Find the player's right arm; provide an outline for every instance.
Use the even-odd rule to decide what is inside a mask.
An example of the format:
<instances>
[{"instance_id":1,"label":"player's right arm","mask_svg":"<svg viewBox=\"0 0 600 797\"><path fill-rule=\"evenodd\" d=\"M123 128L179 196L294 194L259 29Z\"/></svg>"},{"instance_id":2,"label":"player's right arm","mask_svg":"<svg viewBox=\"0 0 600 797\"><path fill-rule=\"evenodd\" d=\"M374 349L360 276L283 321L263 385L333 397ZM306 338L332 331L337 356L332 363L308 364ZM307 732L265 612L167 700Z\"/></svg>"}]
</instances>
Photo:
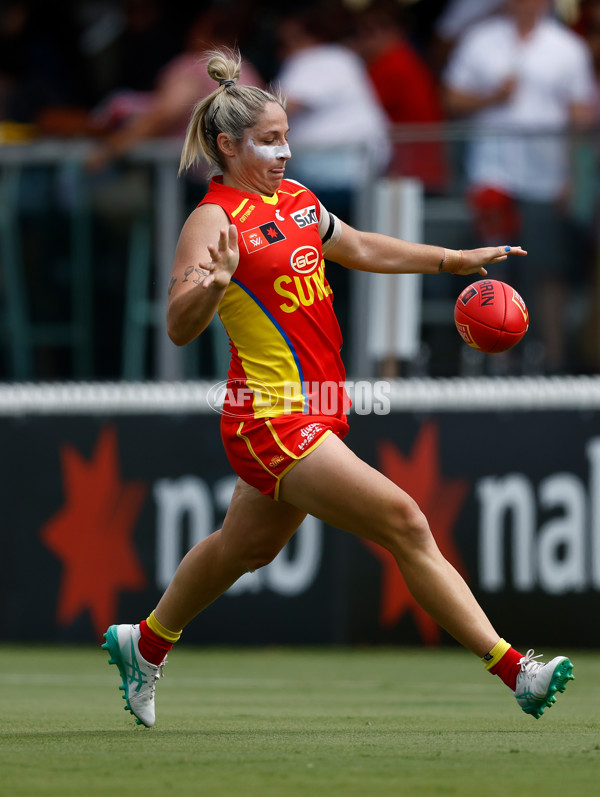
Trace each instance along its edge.
<instances>
[{"instance_id":1,"label":"player's right arm","mask_svg":"<svg viewBox=\"0 0 600 797\"><path fill-rule=\"evenodd\" d=\"M225 212L218 205L208 204L197 208L191 213L181 231L175 255L168 291L167 330L170 338L177 345L185 345L194 339L208 326L216 311L239 261L238 237L236 227L231 225Z\"/></svg>"}]
</instances>

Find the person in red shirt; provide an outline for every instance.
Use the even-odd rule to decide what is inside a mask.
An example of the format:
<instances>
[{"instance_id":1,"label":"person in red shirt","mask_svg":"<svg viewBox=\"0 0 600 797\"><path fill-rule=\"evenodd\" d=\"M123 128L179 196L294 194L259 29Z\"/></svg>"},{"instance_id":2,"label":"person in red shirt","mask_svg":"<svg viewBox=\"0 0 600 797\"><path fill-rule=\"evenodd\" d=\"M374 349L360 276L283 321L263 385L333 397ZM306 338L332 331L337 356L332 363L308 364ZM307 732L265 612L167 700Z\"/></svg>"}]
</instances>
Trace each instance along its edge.
<instances>
[{"instance_id":1,"label":"person in red shirt","mask_svg":"<svg viewBox=\"0 0 600 797\"><path fill-rule=\"evenodd\" d=\"M444 118L443 108L437 82L427 63L409 41L405 33L397 3L390 3L385 0L377 0L366 9L356 14L354 46L366 63L368 73L387 116L394 126L440 124ZM388 174L392 176L412 176L422 180L427 191L436 192L443 190L447 179L446 159L443 144L439 141L419 141L419 131L408 128L402 131L392 129L391 137L394 142L392 160L388 168ZM400 132L406 134L406 140L399 140ZM415 140L410 140L411 134Z\"/></svg>"},{"instance_id":2,"label":"person in red shirt","mask_svg":"<svg viewBox=\"0 0 600 797\"><path fill-rule=\"evenodd\" d=\"M500 638L460 575L442 556L423 513L408 494L351 452L342 440L347 430L343 366L338 352L341 339L324 270L323 253L347 268L393 273L487 274L485 266L525 252L519 247L504 246L460 251L413 243L355 229L333 217L307 187L285 179L285 166L291 155L287 141L288 123L283 100L261 89L237 84L241 59L222 52L208 60L207 72L220 85L197 105L189 125L181 161L182 171L192 166L201 154L222 174L212 181L207 195L183 225L175 256L169 290L167 329L173 342L183 346L201 334L218 311L231 339L232 356L222 422L223 441L230 462L239 477L222 527L189 550L155 609L138 624L110 625L103 644L121 675L126 708L146 727L155 723L155 687L167 655L187 624L243 575L273 561L308 513L324 522L382 545L393 554L414 597L435 620L507 683L524 711L538 718L572 676L572 663L562 655L545 664L534 660L532 649L524 657ZM332 387L325 403L322 388Z\"/></svg>"}]
</instances>

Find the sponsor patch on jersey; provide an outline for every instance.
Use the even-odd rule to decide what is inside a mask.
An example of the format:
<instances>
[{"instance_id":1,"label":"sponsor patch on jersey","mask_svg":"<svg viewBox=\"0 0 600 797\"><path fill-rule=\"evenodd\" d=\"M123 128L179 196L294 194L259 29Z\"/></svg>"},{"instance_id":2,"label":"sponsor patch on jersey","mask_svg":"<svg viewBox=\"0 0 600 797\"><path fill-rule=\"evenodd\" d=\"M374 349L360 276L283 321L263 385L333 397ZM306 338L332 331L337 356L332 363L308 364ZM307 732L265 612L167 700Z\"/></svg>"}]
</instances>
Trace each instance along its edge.
<instances>
[{"instance_id":1,"label":"sponsor patch on jersey","mask_svg":"<svg viewBox=\"0 0 600 797\"><path fill-rule=\"evenodd\" d=\"M313 246L305 245L295 249L290 258L290 264L293 270L300 274L310 274L316 270L320 264L321 258L318 250Z\"/></svg>"},{"instance_id":2,"label":"sponsor patch on jersey","mask_svg":"<svg viewBox=\"0 0 600 797\"><path fill-rule=\"evenodd\" d=\"M240 222L245 222L249 217L254 210L255 210L256 206L252 204L248 208L240 217Z\"/></svg>"},{"instance_id":3,"label":"sponsor patch on jersey","mask_svg":"<svg viewBox=\"0 0 600 797\"><path fill-rule=\"evenodd\" d=\"M269 245L285 239L285 236L274 222L270 222L242 232L242 237L248 253L253 253Z\"/></svg>"},{"instance_id":4,"label":"sponsor patch on jersey","mask_svg":"<svg viewBox=\"0 0 600 797\"><path fill-rule=\"evenodd\" d=\"M299 228L303 228L309 225L318 223L317 213L315 205L311 205L295 212L290 215Z\"/></svg>"}]
</instances>

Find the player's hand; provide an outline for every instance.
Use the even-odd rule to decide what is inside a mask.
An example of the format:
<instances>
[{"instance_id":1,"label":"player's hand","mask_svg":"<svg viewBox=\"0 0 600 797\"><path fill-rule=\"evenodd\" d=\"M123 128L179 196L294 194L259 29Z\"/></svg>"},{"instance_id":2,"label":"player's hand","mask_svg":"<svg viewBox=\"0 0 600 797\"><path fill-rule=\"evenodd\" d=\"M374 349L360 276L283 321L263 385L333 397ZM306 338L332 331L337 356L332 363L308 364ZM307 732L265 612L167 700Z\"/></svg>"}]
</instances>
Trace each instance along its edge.
<instances>
[{"instance_id":1,"label":"player's hand","mask_svg":"<svg viewBox=\"0 0 600 797\"><path fill-rule=\"evenodd\" d=\"M226 229L221 229L217 246L209 245L208 250L212 260L199 263L198 267L206 272L205 276L201 279L200 284L204 289L212 286L216 288L226 288L239 263L238 232L236 227L232 224Z\"/></svg>"},{"instance_id":2,"label":"player's hand","mask_svg":"<svg viewBox=\"0 0 600 797\"><path fill-rule=\"evenodd\" d=\"M461 250L460 254L461 256L456 268L452 268L452 272L458 275L469 275L477 273L485 277L488 273L485 266L501 262L507 259L509 255L526 256L527 252L519 246L495 246L469 250Z\"/></svg>"}]
</instances>

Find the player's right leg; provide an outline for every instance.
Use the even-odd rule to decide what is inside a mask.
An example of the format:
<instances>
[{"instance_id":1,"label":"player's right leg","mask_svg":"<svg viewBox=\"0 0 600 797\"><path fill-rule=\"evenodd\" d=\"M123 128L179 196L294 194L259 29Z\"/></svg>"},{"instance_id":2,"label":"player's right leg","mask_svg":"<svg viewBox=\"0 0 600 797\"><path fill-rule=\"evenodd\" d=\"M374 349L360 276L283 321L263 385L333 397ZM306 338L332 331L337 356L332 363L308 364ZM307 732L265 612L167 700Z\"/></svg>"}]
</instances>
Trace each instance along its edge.
<instances>
[{"instance_id":1,"label":"player's right leg","mask_svg":"<svg viewBox=\"0 0 600 797\"><path fill-rule=\"evenodd\" d=\"M138 723L150 727L155 723L155 690L157 680L162 677L167 656L158 666L144 659L139 650L140 634L140 625L119 624L110 626L104 635L105 641L102 647L109 652L109 664L115 664L119 671L122 682L119 689L123 691L122 697L125 701L125 709L131 712L136 718Z\"/></svg>"},{"instance_id":2,"label":"player's right leg","mask_svg":"<svg viewBox=\"0 0 600 797\"><path fill-rule=\"evenodd\" d=\"M284 501L275 501L239 478L222 527L190 550L180 564L174 578L157 605L155 612L160 624L171 629L182 629L200 612L224 592L243 574L260 568L271 562L293 535L306 516L305 512Z\"/></svg>"},{"instance_id":3,"label":"player's right leg","mask_svg":"<svg viewBox=\"0 0 600 797\"><path fill-rule=\"evenodd\" d=\"M283 501L274 501L240 479L237 483L232 500L222 527L192 548L181 562L169 586L149 618L138 625L112 625L106 632L103 647L109 651L109 663L117 665L121 676L125 709L131 711L139 723L151 728L155 721L155 689L166 662L166 652L178 638L189 621L224 592L243 574L268 564L282 549L305 517L305 513ZM157 644L148 645L143 633ZM151 631L144 628L146 623Z\"/></svg>"}]
</instances>

